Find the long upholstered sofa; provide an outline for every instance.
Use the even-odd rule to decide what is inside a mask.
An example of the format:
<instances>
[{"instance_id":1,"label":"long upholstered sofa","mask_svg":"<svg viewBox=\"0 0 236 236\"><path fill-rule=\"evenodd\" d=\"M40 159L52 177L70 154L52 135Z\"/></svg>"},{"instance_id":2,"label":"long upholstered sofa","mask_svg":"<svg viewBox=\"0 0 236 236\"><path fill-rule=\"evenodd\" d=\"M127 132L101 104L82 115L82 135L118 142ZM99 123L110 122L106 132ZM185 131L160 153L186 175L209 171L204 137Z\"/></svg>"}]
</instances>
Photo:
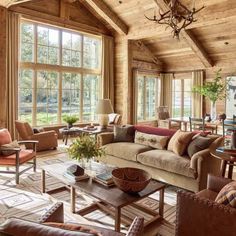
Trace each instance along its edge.
<instances>
[{"instance_id":1,"label":"long upholstered sofa","mask_svg":"<svg viewBox=\"0 0 236 236\"><path fill-rule=\"evenodd\" d=\"M191 158L185 153L181 156L173 152L166 149L160 150L144 145L134 143L134 139L129 142L114 142L114 133L103 133L98 135L98 144L104 148L106 153L105 157L98 158L99 161L115 165L119 167L133 167L140 168L149 172L152 176L152 178L169 184L196 192L206 188L208 172L215 175L219 174L221 162L210 154L210 149L213 149L221 145L223 138L212 135L208 135L212 142L209 147L194 154ZM145 126L133 126L133 131L132 135L134 136L135 132L139 132L161 136L168 136L170 140L176 131L167 129Z\"/></svg>"}]
</instances>

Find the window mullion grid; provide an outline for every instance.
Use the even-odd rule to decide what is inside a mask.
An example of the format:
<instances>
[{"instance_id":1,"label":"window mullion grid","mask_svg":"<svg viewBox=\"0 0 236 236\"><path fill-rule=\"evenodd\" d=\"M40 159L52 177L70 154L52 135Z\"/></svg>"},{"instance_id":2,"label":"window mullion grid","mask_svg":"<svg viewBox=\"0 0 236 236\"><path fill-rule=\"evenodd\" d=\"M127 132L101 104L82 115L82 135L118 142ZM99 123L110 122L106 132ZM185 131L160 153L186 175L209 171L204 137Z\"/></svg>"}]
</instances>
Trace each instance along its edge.
<instances>
[{"instance_id":1,"label":"window mullion grid","mask_svg":"<svg viewBox=\"0 0 236 236\"><path fill-rule=\"evenodd\" d=\"M83 90L84 78L84 72L82 72L80 78L80 107L79 111L80 115L78 116L80 116L80 120L83 122L83 96L84 90L83 92L84 88ZM83 47L84 49L84 37L85 36L81 35L81 68L83 68L83 58L84 58L83 56L84 52Z\"/></svg>"},{"instance_id":2,"label":"window mullion grid","mask_svg":"<svg viewBox=\"0 0 236 236\"><path fill-rule=\"evenodd\" d=\"M146 119L146 94L147 96L146 89L146 77L145 76L143 77L144 83L143 98L143 117L145 121Z\"/></svg>"},{"instance_id":3,"label":"window mullion grid","mask_svg":"<svg viewBox=\"0 0 236 236\"><path fill-rule=\"evenodd\" d=\"M184 79L181 79L181 117L185 116L184 115Z\"/></svg>"},{"instance_id":4,"label":"window mullion grid","mask_svg":"<svg viewBox=\"0 0 236 236\"><path fill-rule=\"evenodd\" d=\"M37 92L37 71L35 67L33 69L33 83L32 100L33 104L32 113L32 125L36 126L37 124ZM36 23L33 28L34 28L34 66L37 62L37 52L38 54L37 46L38 40L37 33L37 29L38 25Z\"/></svg>"},{"instance_id":5,"label":"window mullion grid","mask_svg":"<svg viewBox=\"0 0 236 236\"><path fill-rule=\"evenodd\" d=\"M62 88L63 90L62 86L62 82L63 76L62 77L62 72L60 69L59 74L59 79L58 90L59 88L58 97L58 112L57 117L58 115L58 121L60 125L62 122ZM62 66L62 30L59 30L59 65Z\"/></svg>"}]
</instances>

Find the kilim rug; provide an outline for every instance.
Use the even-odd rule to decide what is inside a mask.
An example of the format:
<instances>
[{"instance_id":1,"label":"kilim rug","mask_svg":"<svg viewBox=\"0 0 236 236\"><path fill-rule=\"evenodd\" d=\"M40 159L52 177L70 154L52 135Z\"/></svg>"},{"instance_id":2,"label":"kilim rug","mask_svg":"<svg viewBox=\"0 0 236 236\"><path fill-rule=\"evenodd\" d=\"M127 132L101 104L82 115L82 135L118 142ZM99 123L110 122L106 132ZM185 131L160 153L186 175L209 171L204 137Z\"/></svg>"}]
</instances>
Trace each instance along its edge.
<instances>
[{"instance_id":1,"label":"kilim rug","mask_svg":"<svg viewBox=\"0 0 236 236\"><path fill-rule=\"evenodd\" d=\"M64 203L65 211L65 222L76 222L87 223L92 220L94 224L109 228L114 228L114 220L110 215L99 210L93 212L86 215L85 218L74 214L70 213L70 195L68 191L64 191L58 192L49 196L48 194L41 194L40 189L41 179L40 166L64 162L68 160L68 158L64 147L62 147L57 150L38 153L37 164L38 168L36 174L31 170L20 176L20 184L16 186L15 183L14 176L10 175L0 175L0 224L10 217L16 217L37 222L38 218L57 201L61 201ZM165 191L164 221L157 227L155 232L153 231L144 235L156 235L169 236L174 235L175 210L176 200L176 187L168 186ZM140 201L140 204L154 210L158 210L159 206L158 202L159 196L158 192ZM87 206L97 200L83 193L78 193L76 209L80 209ZM47 191L64 185L63 183L48 175L46 175ZM143 215L143 212L138 212L129 206L122 210L123 214L133 218L137 215ZM128 226L123 224L121 228L124 233Z\"/></svg>"}]
</instances>

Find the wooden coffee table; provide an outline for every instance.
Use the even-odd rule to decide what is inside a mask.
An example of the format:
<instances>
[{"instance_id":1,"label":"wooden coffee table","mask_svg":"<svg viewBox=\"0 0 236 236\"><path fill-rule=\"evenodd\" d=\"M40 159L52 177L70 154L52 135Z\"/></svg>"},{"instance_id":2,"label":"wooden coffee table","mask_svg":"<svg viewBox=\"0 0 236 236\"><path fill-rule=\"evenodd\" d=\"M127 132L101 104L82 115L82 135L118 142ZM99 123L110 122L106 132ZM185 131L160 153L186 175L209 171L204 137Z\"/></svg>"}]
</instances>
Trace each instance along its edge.
<instances>
[{"instance_id":1,"label":"wooden coffee table","mask_svg":"<svg viewBox=\"0 0 236 236\"><path fill-rule=\"evenodd\" d=\"M71 181L65 177L63 175L67 167L76 163L71 161L58 164L49 165L42 167L42 192L45 193L46 189L45 184L46 186L45 172L63 182L65 186L60 188L48 191L47 193L57 190L65 189L69 189L71 196L71 210L73 213L77 213L83 216L95 210L99 209L108 213L114 217L115 223L115 230L120 233L120 226L121 222L129 224L133 221L126 216L122 217L123 216L121 210L124 207L130 205L140 211L151 216L145 223L145 227L154 221L158 221L163 219L164 200L164 193L165 185L161 183L155 181L151 181L149 185L142 191L136 195L132 195L125 193L116 187L111 187L109 188L102 185L93 181L92 182L92 178L76 182ZM76 212L75 202L76 204L76 190L80 190L93 197L99 200L98 201L87 207ZM143 206L137 202L142 199L147 197L155 192L160 191L159 208L159 212L155 211ZM91 168L99 171L104 171L106 167L102 164L94 162Z\"/></svg>"}]
</instances>

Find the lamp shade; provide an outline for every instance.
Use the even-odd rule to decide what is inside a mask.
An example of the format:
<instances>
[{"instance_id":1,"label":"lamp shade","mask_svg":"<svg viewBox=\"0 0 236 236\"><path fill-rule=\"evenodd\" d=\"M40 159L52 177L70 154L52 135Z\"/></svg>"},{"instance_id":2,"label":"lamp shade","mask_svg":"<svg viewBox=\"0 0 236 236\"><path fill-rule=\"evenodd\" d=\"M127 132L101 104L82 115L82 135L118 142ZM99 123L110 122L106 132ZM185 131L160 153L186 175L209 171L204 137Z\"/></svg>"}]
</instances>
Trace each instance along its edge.
<instances>
[{"instance_id":1,"label":"lamp shade","mask_svg":"<svg viewBox=\"0 0 236 236\"><path fill-rule=\"evenodd\" d=\"M99 99L97 104L96 107L96 113L99 114L109 114L114 112L113 109L110 99Z\"/></svg>"}]
</instances>

